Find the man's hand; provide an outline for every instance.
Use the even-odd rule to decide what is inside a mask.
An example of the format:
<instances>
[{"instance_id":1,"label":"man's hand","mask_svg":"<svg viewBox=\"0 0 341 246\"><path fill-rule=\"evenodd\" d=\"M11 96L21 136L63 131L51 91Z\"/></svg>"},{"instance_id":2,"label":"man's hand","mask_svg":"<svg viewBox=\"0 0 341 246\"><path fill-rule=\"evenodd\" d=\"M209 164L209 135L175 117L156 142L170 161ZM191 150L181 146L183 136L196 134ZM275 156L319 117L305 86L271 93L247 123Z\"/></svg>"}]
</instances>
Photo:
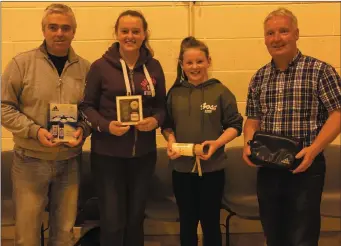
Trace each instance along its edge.
<instances>
[{"instance_id":1,"label":"man's hand","mask_svg":"<svg viewBox=\"0 0 341 246\"><path fill-rule=\"evenodd\" d=\"M208 160L215 152L218 148L217 142L213 140L208 140L210 141L204 141L202 144L203 147L207 145L209 145L209 149L207 154L198 155L199 158L203 160Z\"/></svg>"},{"instance_id":2,"label":"man's hand","mask_svg":"<svg viewBox=\"0 0 341 246\"><path fill-rule=\"evenodd\" d=\"M304 172L310 167L314 160L317 154L316 151L313 150L312 146L310 146L302 149L295 157L297 159L304 157L303 160L296 169L291 172L294 174L298 174L296 173Z\"/></svg>"},{"instance_id":3,"label":"man's hand","mask_svg":"<svg viewBox=\"0 0 341 246\"><path fill-rule=\"evenodd\" d=\"M244 162L245 160L246 164L252 167L258 167L258 166L251 162L249 158L249 157L251 154L250 146L249 145L245 145L243 149L243 157L242 155Z\"/></svg>"},{"instance_id":4,"label":"man's hand","mask_svg":"<svg viewBox=\"0 0 341 246\"><path fill-rule=\"evenodd\" d=\"M76 131L75 131L73 135L74 139L74 140L69 141L68 143L63 143L66 145L70 147L74 147L78 146L82 141L83 143L83 129L80 127L78 127Z\"/></svg>"},{"instance_id":5,"label":"man's hand","mask_svg":"<svg viewBox=\"0 0 341 246\"><path fill-rule=\"evenodd\" d=\"M117 121L111 121L109 125L109 132L114 135L119 136L121 136L125 134L130 128L130 126L123 126L121 122Z\"/></svg>"},{"instance_id":6,"label":"man's hand","mask_svg":"<svg viewBox=\"0 0 341 246\"><path fill-rule=\"evenodd\" d=\"M181 156L178 152L172 150L172 144L175 143L176 143L176 141L175 137L169 137L169 139L167 145L167 154L169 158L173 160L176 159Z\"/></svg>"},{"instance_id":7,"label":"man's hand","mask_svg":"<svg viewBox=\"0 0 341 246\"><path fill-rule=\"evenodd\" d=\"M156 119L153 117L147 117L137 123L136 128L140 131L151 131L158 127L158 123Z\"/></svg>"},{"instance_id":8,"label":"man's hand","mask_svg":"<svg viewBox=\"0 0 341 246\"><path fill-rule=\"evenodd\" d=\"M48 130L44 128L41 128L38 130L37 137L39 141L43 146L50 147L54 147L59 145L62 144L58 142L54 143L52 142L53 140L53 136Z\"/></svg>"}]
</instances>

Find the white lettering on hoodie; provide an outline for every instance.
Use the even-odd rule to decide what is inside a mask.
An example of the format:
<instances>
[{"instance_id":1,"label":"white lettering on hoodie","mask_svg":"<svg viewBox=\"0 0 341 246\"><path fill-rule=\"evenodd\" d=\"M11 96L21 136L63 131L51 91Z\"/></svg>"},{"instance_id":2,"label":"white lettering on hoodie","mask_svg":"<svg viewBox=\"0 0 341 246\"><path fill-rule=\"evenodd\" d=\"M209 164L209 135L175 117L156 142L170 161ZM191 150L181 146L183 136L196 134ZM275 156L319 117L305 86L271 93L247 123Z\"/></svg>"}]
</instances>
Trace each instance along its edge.
<instances>
[{"instance_id":1,"label":"white lettering on hoodie","mask_svg":"<svg viewBox=\"0 0 341 246\"><path fill-rule=\"evenodd\" d=\"M212 113L212 111L216 111L217 107L217 105L210 105L205 102L201 105L200 104L200 108L203 112L203 109L205 113Z\"/></svg>"}]
</instances>

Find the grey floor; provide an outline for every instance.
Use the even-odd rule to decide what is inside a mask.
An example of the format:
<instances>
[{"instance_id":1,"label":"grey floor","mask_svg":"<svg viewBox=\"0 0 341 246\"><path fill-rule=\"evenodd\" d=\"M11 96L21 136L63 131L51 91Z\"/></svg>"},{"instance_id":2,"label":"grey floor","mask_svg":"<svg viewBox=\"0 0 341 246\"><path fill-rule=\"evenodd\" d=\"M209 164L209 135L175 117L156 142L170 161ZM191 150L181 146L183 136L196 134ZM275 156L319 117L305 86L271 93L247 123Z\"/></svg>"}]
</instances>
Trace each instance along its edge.
<instances>
[{"instance_id":1,"label":"grey floor","mask_svg":"<svg viewBox=\"0 0 341 246\"><path fill-rule=\"evenodd\" d=\"M231 218L230 227L230 246L264 246L265 244L260 221L245 220L237 217ZM179 223L157 221L146 219L144 224L145 238L145 246L179 246L179 232L180 230ZM321 233L319 246L341 246L341 219L337 218L328 218L322 217L321 224ZM1 234L1 245L6 246L13 246L14 230L14 226L10 227L2 227ZM77 239L95 225L87 222L86 226L74 228L74 234ZM221 228L222 232L223 245L225 246L225 229L223 225ZM198 230L199 238L199 242L198 246L202 246L201 230L199 226ZM223 211L222 214L222 224L224 224L227 213ZM48 230L44 236L48 237ZM48 224L46 220L44 224Z\"/></svg>"},{"instance_id":2,"label":"grey floor","mask_svg":"<svg viewBox=\"0 0 341 246\"><path fill-rule=\"evenodd\" d=\"M248 233L246 234L231 234L230 239L230 246L265 246L264 238L262 233ZM341 246L341 232L322 232L320 239L319 246ZM173 246L180 245L178 236L148 236L145 241L152 243L156 242L155 246ZM223 236L223 245L226 245L225 240L225 233ZM198 246L203 245L199 237L200 242ZM150 244L150 246L154 246L154 244ZM145 246L149 246L147 243Z\"/></svg>"},{"instance_id":3,"label":"grey floor","mask_svg":"<svg viewBox=\"0 0 341 246\"><path fill-rule=\"evenodd\" d=\"M255 233L239 234L233 233L235 234L231 234L230 246L264 246L264 236L260 233ZM160 235L156 236L145 236L145 246L176 246L180 245L179 241L179 237L175 235L167 235L163 236ZM319 246L341 246L341 232L322 232L320 239ZM13 240L1 240L1 246L13 246ZM201 238L199 238L199 245L197 246L202 246ZM223 245L225 245L225 235L223 235Z\"/></svg>"}]
</instances>

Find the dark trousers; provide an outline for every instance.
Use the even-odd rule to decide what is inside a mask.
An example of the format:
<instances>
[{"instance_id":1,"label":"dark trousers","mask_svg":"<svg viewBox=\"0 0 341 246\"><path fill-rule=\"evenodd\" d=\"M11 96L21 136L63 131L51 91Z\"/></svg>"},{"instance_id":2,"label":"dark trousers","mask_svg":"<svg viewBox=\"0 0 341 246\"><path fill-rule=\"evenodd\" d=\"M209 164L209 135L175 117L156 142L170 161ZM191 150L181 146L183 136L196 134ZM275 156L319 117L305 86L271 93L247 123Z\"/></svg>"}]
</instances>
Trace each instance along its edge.
<instances>
[{"instance_id":1,"label":"dark trousers","mask_svg":"<svg viewBox=\"0 0 341 246\"><path fill-rule=\"evenodd\" d=\"M198 244L197 230L198 222L200 221L203 233L205 246L221 246L222 244L220 225L220 211L224 185L224 170L214 172L206 173L205 172L201 178L198 174L188 173L181 173L174 170L172 175L173 181L173 187L179 211L180 223L180 236L181 246L197 246Z\"/></svg>"},{"instance_id":2,"label":"dark trousers","mask_svg":"<svg viewBox=\"0 0 341 246\"><path fill-rule=\"evenodd\" d=\"M101 236L100 235L101 246L144 246L144 233L143 226L148 187L153 173L154 173L156 161L156 152L152 152L144 156L135 158L119 158L100 155L92 152L91 159L91 167L96 183L99 200Z\"/></svg>"},{"instance_id":3,"label":"dark trousers","mask_svg":"<svg viewBox=\"0 0 341 246\"><path fill-rule=\"evenodd\" d=\"M322 193L324 184L325 172L325 161L323 157L320 157L315 160L310 168L306 172L295 175L288 171L270 169L268 168L259 168L258 174L257 189L260 212L261 220L268 246L318 246L320 230L320 206Z\"/></svg>"}]
</instances>

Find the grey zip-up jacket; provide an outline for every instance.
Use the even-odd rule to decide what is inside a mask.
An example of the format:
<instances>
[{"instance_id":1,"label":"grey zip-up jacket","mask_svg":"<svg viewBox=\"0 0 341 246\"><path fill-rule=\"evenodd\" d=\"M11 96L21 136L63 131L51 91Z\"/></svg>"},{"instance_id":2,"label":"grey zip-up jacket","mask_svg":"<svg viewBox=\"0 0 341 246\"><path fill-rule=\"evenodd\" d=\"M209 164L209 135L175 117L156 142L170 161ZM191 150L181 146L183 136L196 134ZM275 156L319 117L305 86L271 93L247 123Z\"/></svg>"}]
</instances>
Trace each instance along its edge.
<instances>
[{"instance_id":1,"label":"grey zip-up jacket","mask_svg":"<svg viewBox=\"0 0 341 246\"><path fill-rule=\"evenodd\" d=\"M1 100L1 124L7 129L12 132L15 145L14 148L22 149L25 155L46 160L64 160L75 156L81 152L82 146L71 148L63 144L53 148L43 146L37 138L37 134L40 127L47 128L48 110L49 103L67 103L78 104L82 100L85 84L85 78L90 66L89 62L75 54L72 48L70 48L69 55L61 76L49 58L45 46L44 42L40 47L20 54L16 56L10 61L5 70L2 77ZM85 135L89 134L89 129L85 122L80 121L79 124L85 131Z\"/></svg>"},{"instance_id":2,"label":"grey zip-up jacket","mask_svg":"<svg viewBox=\"0 0 341 246\"><path fill-rule=\"evenodd\" d=\"M238 131L238 135L241 135L243 119L238 111L235 97L229 89L216 79L211 79L197 86L184 81L179 85L175 86L168 91L167 102L167 116L162 129L170 128L174 131L177 143L194 143L198 144L208 140L215 140L219 138L225 129L232 127ZM209 160L201 160L202 172L211 172L223 169L227 163L224 151L224 145L213 154ZM195 161L194 157L182 156L174 160L170 160L171 164L176 171L183 172L191 172Z\"/></svg>"}]
</instances>

